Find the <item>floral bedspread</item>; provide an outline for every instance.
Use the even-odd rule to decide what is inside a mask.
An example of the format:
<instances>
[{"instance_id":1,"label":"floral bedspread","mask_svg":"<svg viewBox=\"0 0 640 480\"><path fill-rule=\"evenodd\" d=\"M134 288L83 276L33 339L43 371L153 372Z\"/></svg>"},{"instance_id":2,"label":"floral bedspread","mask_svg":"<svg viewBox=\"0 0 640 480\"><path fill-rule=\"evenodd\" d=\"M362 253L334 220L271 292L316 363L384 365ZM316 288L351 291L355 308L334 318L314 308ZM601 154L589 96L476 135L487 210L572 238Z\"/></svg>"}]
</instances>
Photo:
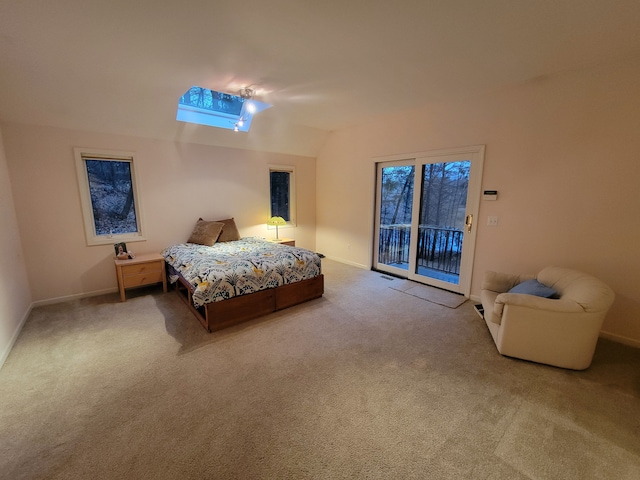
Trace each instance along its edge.
<instances>
[{"instance_id":1,"label":"floral bedspread","mask_svg":"<svg viewBox=\"0 0 640 480\"><path fill-rule=\"evenodd\" d=\"M218 243L212 246L206 246L189 243L173 245L165 249L162 253L167 263L194 287L193 302L196 308L205 304L284 285L315 277L321 273L321 258L313 252L305 249L275 244L256 237L249 237L236 241ZM168 275L171 283L177 282L177 275Z\"/></svg>"}]
</instances>

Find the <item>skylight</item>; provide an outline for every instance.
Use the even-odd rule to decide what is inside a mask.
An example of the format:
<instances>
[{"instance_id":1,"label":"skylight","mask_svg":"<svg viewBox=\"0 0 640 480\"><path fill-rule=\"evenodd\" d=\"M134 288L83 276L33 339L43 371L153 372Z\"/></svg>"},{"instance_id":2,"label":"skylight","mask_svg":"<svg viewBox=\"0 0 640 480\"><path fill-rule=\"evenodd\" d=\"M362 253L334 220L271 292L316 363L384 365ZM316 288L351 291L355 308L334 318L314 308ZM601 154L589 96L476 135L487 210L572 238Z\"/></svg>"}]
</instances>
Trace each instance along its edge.
<instances>
[{"instance_id":1,"label":"skylight","mask_svg":"<svg viewBox=\"0 0 640 480\"><path fill-rule=\"evenodd\" d=\"M193 86L179 98L176 120L185 122L239 131L248 132L254 115L259 112L271 107L271 105L253 99L253 90L247 88L242 90L241 95L233 95L211 90L197 86Z\"/></svg>"}]
</instances>

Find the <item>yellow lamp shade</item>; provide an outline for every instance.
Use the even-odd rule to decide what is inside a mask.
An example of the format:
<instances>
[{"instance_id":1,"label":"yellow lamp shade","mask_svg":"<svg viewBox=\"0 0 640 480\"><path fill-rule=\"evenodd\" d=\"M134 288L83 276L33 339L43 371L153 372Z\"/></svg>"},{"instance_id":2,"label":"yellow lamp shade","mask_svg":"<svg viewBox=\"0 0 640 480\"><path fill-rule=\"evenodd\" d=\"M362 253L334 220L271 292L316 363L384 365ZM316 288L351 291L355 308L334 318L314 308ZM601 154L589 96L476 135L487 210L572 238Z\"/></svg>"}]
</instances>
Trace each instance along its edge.
<instances>
[{"instance_id":1,"label":"yellow lamp shade","mask_svg":"<svg viewBox=\"0 0 640 480\"><path fill-rule=\"evenodd\" d=\"M279 239L278 232L278 226L282 226L287 224L287 222L282 217L278 216L273 216L268 220L267 225L276 227L276 239Z\"/></svg>"},{"instance_id":2,"label":"yellow lamp shade","mask_svg":"<svg viewBox=\"0 0 640 480\"><path fill-rule=\"evenodd\" d=\"M279 226L286 225L286 222L282 217L278 216L273 216L268 220L267 225L274 226Z\"/></svg>"}]
</instances>

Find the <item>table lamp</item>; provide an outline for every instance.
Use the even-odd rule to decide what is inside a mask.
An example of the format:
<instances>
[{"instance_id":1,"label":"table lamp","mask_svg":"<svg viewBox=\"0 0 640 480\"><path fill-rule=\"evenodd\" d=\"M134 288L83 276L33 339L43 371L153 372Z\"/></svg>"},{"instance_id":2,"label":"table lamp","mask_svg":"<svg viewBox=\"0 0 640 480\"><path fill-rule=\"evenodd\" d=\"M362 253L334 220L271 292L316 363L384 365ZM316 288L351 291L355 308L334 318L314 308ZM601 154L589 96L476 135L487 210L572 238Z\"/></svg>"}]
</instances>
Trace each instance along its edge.
<instances>
[{"instance_id":1,"label":"table lamp","mask_svg":"<svg viewBox=\"0 0 640 480\"><path fill-rule=\"evenodd\" d=\"M278 234L278 226L286 225L287 223L282 217L278 216L273 216L268 220L267 225L276 227L276 239L279 239Z\"/></svg>"}]
</instances>

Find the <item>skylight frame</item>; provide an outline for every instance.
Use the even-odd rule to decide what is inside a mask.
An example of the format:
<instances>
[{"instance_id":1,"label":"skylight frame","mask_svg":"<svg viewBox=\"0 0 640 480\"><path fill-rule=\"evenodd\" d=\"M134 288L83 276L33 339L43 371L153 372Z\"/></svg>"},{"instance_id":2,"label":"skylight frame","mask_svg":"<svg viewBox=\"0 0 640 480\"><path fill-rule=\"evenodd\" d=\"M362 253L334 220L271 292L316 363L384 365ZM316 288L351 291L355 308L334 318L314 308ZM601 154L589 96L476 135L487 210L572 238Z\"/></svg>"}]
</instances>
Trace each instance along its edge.
<instances>
[{"instance_id":1,"label":"skylight frame","mask_svg":"<svg viewBox=\"0 0 640 480\"><path fill-rule=\"evenodd\" d=\"M249 132L254 115L272 106L254 99L212 90L197 86L193 86L179 98L176 120L184 122L243 132ZM225 113L224 104L231 105ZM202 101L193 102L193 96ZM235 114L238 105L240 105L240 112Z\"/></svg>"}]
</instances>

